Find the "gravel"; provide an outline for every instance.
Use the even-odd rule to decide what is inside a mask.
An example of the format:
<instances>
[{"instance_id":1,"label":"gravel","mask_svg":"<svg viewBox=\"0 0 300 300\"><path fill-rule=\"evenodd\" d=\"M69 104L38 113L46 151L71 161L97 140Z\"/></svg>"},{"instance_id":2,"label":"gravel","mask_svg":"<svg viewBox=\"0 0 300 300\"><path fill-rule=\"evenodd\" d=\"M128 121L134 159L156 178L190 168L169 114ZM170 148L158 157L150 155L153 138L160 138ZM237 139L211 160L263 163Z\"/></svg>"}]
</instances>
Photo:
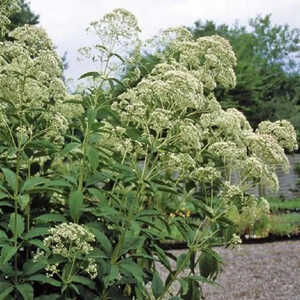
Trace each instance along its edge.
<instances>
[{"instance_id":1,"label":"gravel","mask_svg":"<svg viewBox=\"0 0 300 300\"><path fill-rule=\"evenodd\" d=\"M222 287L206 285L202 287L207 300L244 300L248 299L269 300L300 300L300 241L285 241L283 242L276 242L260 244L242 244L239 249L229 250L231 249L217 248L216 250L222 257L224 261L224 270L218 277L217 281ZM176 256L180 255L184 250L172 251ZM165 279L164 269L160 267L161 274Z\"/></svg>"}]
</instances>

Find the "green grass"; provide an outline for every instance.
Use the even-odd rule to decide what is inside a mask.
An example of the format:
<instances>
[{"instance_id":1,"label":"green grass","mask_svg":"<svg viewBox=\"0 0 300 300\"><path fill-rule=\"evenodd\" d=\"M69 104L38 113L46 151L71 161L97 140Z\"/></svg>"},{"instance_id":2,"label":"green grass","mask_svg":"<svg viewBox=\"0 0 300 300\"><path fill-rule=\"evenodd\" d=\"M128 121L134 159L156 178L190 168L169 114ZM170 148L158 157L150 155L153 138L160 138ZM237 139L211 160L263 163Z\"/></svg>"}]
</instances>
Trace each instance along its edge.
<instances>
[{"instance_id":1,"label":"green grass","mask_svg":"<svg viewBox=\"0 0 300 300\"><path fill-rule=\"evenodd\" d=\"M282 201L281 199L277 198L271 198L267 200L270 202L270 207L272 212L276 212L286 210L296 211L299 210L300 212L300 198L298 198L291 200Z\"/></svg>"},{"instance_id":2,"label":"green grass","mask_svg":"<svg viewBox=\"0 0 300 300\"><path fill-rule=\"evenodd\" d=\"M270 221L270 229L269 233L272 234L281 236L288 235L296 234L300 232L300 214L294 213L291 213L287 214L283 214L275 215L271 216Z\"/></svg>"}]
</instances>

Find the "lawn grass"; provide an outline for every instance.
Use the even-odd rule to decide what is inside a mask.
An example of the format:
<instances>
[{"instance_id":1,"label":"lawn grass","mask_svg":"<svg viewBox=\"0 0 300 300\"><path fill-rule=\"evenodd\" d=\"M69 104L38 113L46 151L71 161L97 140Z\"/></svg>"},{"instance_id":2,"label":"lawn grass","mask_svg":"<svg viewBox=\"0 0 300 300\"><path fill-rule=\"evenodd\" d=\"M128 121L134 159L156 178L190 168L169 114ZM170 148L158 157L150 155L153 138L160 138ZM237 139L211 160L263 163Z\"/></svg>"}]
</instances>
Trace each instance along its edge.
<instances>
[{"instance_id":1,"label":"lawn grass","mask_svg":"<svg viewBox=\"0 0 300 300\"><path fill-rule=\"evenodd\" d=\"M293 235L298 234L300 231L300 214L296 213L287 213L289 214L284 214L272 215L270 219L270 223L269 234L278 235L278 236Z\"/></svg>"},{"instance_id":2,"label":"lawn grass","mask_svg":"<svg viewBox=\"0 0 300 300\"><path fill-rule=\"evenodd\" d=\"M300 211L300 198L296 198L291 200L282 201L282 199L276 198L269 198L268 200L270 204L271 211L274 213L281 211L288 211L286 210L293 211Z\"/></svg>"}]
</instances>

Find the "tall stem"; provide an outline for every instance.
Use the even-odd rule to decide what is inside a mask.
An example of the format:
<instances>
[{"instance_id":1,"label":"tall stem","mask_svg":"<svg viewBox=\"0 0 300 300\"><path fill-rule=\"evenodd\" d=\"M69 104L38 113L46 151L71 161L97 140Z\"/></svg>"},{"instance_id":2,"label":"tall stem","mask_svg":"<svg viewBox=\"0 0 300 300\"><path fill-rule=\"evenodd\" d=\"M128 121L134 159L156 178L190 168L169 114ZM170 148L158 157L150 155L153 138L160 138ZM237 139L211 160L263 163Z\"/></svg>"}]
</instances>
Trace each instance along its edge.
<instances>
[{"instance_id":1,"label":"tall stem","mask_svg":"<svg viewBox=\"0 0 300 300\"><path fill-rule=\"evenodd\" d=\"M18 223L17 225L18 218L17 220L18 208L18 202L19 178L20 161L19 156L19 149L17 152L16 171L16 187L14 193L14 247L17 248L18 246L18 242L17 228ZM14 266L15 278L15 282L16 284L18 279L17 277L17 273L18 263L17 252L14 258Z\"/></svg>"}]
</instances>

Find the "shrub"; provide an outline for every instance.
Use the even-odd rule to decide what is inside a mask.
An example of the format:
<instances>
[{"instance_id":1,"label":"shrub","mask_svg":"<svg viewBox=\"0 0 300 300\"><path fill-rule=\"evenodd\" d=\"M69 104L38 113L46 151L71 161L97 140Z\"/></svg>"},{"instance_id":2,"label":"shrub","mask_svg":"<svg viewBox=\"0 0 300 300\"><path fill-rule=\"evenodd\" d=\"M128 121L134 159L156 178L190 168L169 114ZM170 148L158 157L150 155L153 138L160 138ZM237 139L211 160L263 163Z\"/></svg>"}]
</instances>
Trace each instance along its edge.
<instances>
[{"instance_id":1,"label":"shrub","mask_svg":"<svg viewBox=\"0 0 300 300\"><path fill-rule=\"evenodd\" d=\"M0 127L1 152L0 203L1 210L0 297L4 299L112 299L202 299L201 282L213 282L220 269L220 259L212 246L236 244L239 239L235 234L229 212L234 208L240 213L249 208L252 213L255 200L248 202L243 190L249 185L261 181L277 186L273 163L279 164L286 168L288 163L281 145L281 132L286 130L290 135L289 148L296 148L294 132L288 123L264 124L255 133L243 115L234 109L222 110L213 93L218 84L228 87L235 85L234 71L235 57L227 41L217 36L194 40L186 29L169 29L148 45L159 45L162 63L156 66L148 76L139 79L139 83L131 88L111 75L119 69L119 74L139 61L140 46L137 23L133 15L119 8L91 25L100 36L103 45L97 45L98 54L87 48L81 52L107 66L101 71L85 73L82 78L92 77L95 85L76 96L67 95L61 79L61 64L45 31L27 25L10 33L12 41L0 43L1 122ZM174 225L188 246L187 252L177 257L162 249L160 242ZM229 183L233 168L239 169L242 178L238 186ZM157 269L157 261L166 268L167 278L164 282ZM200 216L196 224L189 216L192 209ZM204 185L210 189L204 193L197 193L197 187ZM122 50L128 46L132 50L122 58ZM217 189L221 202L212 201ZM170 289L176 281L180 286L178 290ZM171 267L169 259L176 261L176 268ZM203 252L199 257L194 254L199 251ZM137 68L134 77L141 73Z\"/></svg>"}]
</instances>

